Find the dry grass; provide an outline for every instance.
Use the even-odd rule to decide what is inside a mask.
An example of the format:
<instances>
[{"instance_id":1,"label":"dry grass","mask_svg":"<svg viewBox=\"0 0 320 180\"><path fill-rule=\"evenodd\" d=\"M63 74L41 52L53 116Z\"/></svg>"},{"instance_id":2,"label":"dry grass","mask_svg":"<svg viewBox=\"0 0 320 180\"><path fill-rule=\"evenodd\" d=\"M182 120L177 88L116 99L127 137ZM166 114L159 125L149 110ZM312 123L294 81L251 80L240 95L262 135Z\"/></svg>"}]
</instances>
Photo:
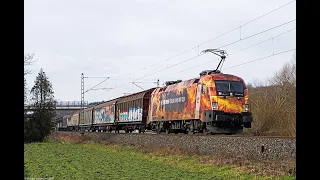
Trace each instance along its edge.
<instances>
[{"instance_id":1,"label":"dry grass","mask_svg":"<svg viewBox=\"0 0 320 180\"><path fill-rule=\"evenodd\" d=\"M62 135L56 132L55 132L50 135L50 139L54 139L59 141L60 142L64 144L73 143L88 143L93 142L100 143L96 141L93 141L91 140L92 138L83 134L82 136L80 133L77 135L69 133L71 134L64 134Z\"/></svg>"},{"instance_id":2,"label":"dry grass","mask_svg":"<svg viewBox=\"0 0 320 180\"><path fill-rule=\"evenodd\" d=\"M251 105L251 110L253 114L253 121L252 128L245 132L255 135L268 135L287 136L296 137L296 70L296 66L295 62L287 64L269 80L269 84L266 86L257 86L253 88L249 88L250 101Z\"/></svg>"},{"instance_id":3,"label":"dry grass","mask_svg":"<svg viewBox=\"0 0 320 180\"><path fill-rule=\"evenodd\" d=\"M296 172L296 161L293 160L289 161L270 161L272 160L262 162L245 156L236 156L229 154L206 155L197 154L191 153L184 151L179 148L175 147L158 147L136 146L136 150L140 152L147 153L158 156L185 156L193 158L199 162L204 164L208 164L216 166L232 166L242 170L249 173L253 173L259 175L273 176L277 177L287 175L291 176L295 176Z\"/></svg>"}]
</instances>

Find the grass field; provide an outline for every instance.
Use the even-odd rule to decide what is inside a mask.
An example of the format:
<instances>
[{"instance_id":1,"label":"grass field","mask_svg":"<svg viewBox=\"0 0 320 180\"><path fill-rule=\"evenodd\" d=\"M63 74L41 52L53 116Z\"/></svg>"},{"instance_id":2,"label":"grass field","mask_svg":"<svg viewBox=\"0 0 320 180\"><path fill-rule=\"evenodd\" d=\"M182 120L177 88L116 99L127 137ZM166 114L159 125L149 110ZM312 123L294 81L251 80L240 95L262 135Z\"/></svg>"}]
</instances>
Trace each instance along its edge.
<instances>
[{"instance_id":1,"label":"grass field","mask_svg":"<svg viewBox=\"0 0 320 180\"><path fill-rule=\"evenodd\" d=\"M270 179L272 178L258 176L246 173L235 168L228 166L219 167L206 164L202 164L187 156L157 155L139 152L133 148L106 145L92 144L81 144L69 143L65 144L57 142L46 142L42 143L24 144L24 154L25 170L28 178L48 178L52 177L56 180L61 179L86 179L90 180L105 179L159 179L163 180L170 179L221 179ZM296 177L284 176L276 179L294 179Z\"/></svg>"}]
</instances>

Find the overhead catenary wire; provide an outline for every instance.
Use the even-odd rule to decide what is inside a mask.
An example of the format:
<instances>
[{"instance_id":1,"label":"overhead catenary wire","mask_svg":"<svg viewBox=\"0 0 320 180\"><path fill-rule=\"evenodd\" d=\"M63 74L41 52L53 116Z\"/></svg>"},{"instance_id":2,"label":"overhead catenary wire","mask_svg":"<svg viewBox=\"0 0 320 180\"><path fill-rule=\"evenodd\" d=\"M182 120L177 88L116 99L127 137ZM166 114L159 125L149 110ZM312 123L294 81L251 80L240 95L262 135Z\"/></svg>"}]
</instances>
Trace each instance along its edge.
<instances>
[{"instance_id":1,"label":"overhead catenary wire","mask_svg":"<svg viewBox=\"0 0 320 180\"><path fill-rule=\"evenodd\" d=\"M98 86L110 78L111 77L107 77L107 78L96 85L89 89L84 92L85 93L89 91L94 89L94 88Z\"/></svg>"},{"instance_id":2,"label":"overhead catenary wire","mask_svg":"<svg viewBox=\"0 0 320 180\"><path fill-rule=\"evenodd\" d=\"M231 45L253 37L269 31L280 27L282 26L293 22L297 20L295 19L288 21L279 25L273 27L259 32L241 39L227 44L219 47L217 49ZM137 79L133 80L136 81L146 78L144 77L147 77L153 75L162 71L164 71L173 67L189 61L193 59L197 58L205 54L199 54L195 56L179 62L170 66L167 67L154 72L146 75ZM121 87L126 86L132 83L129 82L115 87L109 90L107 90L108 92ZM105 92L103 92L99 95L101 95Z\"/></svg>"},{"instance_id":3,"label":"overhead catenary wire","mask_svg":"<svg viewBox=\"0 0 320 180\"><path fill-rule=\"evenodd\" d=\"M211 39L194 47L180 53L163 61L158 62L146 67L142 68L139 70L137 70L127 73L117 76L110 76L110 78L116 77L116 79L122 76L143 70L146 70L146 68L151 67L158 64L162 63L179 56L187 52L199 47L221 37L234 31L261 18L278 10L296 1L294 0L293 0L279 7L260 16L237 27ZM252 37L258 35L276 28L292 22L296 20L295 18L294 20L292 20L274 27L266 30L244 38L240 38L240 40L235 41L220 47L219 48L228 46L236 43L241 41ZM204 54L201 54L188 59L168 67L144 76L135 80L139 80L144 79L144 78L157 73L165 70L178 65L196 58ZM115 87L107 91L110 91L121 87L126 86L130 84L130 82ZM101 95L100 93L101 96L104 92Z\"/></svg>"},{"instance_id":4,"label":"overhead catenary wire","mask_svg":"<svg viewBox=\"0 0 320 180\"><path fill-rule=\"evenodd\" d=\"M253 37L269 31L282 26L293 22L297 20L295 19L288 21L279 25L273 27L257 33L241 39L225 45L221 46L216 49L218 49L229 46L231 45L239 42ZM198 55L193 57L177 63L167 67L154 72L137 79L135 80L140 80L151 75L155 74L160 72L171 68L181 64L187 62L196 58L205 54L198 54Z\"/></svg>"},{"instance_id":5,"label":"overhead catenary wire","mask_svg":"<svg viewBox=\"0 0 320 180\"><path fill-rule=\"evenodd\" d=\"M113 89L111 88L99 88L95 89L90 89L93 90L102 90Z\"/></svg>"},{"instance_id":6,"label":"overhead catenary wire","mask_svg":"<svg viewBox=\"0 0 320 180\"><path fill-rule=\"evenodd\" d=\"M83 77L86 78L109 78L107 77Z\"/></svg>"},{"instance_id":7,"label":"overhead catenary wire","mask_svg":"<svg viewBox=\"0 0 320 180\"><path fill-rule=\"evenodd\" d=\"M226 47L239 42L253 37L255 36L269 31L282 26L293 22L297 20L295 19L288 21L279 25L273 27L259 32L255 34L249 36L233 42L227 44L219 47L218 49L222 47ZM149 76L160 72L166 70L183 63L187 62L191 60L199 57L200 56L205 55L203 54L199 54L195 56L190 58L167 67L154 72L146 75L137 79L133 80L136 81L137 81ZM111 91L118 88L129 85L130 83L131 82L127 83L117 86L112 89L111 89L107 91Z\"/></svg>"},{"instance_id":8,"label":"overhead catenary wire","mask_svg":"<svg viewBox=\"0 0 320 180\"><path fill-rule=\"evenodd\" d=\"M113 78L115 77L119 77L134 73L134 72L138 72L146 69L147 68L152 67L159 64L170 60L181 55L186 53L199 47L210 42L226 35L249 24L266 16L277 11L278 10L287 6L296 1L297 0L293 0L280 6L268 12L241 25L224 33L213 38L204 42L189 49L175 55L171 57L148 66L131 72L122 74L117 76L110 76Z\"/></svg>"},{"instance_id":9,"label":"overhead catenary wire","mask_svg":"<svg viewBox=\"0 0 320 180\"><path fill-rule=\"evenodd\" d=\"M294 28L289 30L272 37L267 39L263 41L261 41L257 43L244 48L234 52L231 53L227 56L231 56L238 53L251 48L268 41L273 40L273 39L288 33L296 29L297 28ZM206 62L205 62L201 64L194 66L193 66L190 68L185 69L178 72L173 73L171 74L158 77L159 79L163 77L165 77L176 74L186 71L199 67L205 64L211 63L212 62L216 60L211 60Z\"/></svg>"},{"instance_id":10,"label":"overhead catenary wire","mask_svg":"<svg viewBox=\"0 0 320 180\"><path fill-rule=\"evenodd\" d=\"M273 56L275 56L289 52L296 50L295 48L293 49L292 49L276 53L274 53L270 55L256 59L249 61L239 64L232 66L222 69L223 70L234 68L240 66L247 64L252 63L256 61L258 61L269 58Z\"/></svg>"},{"instance_id":11,"label":"overhead catenary wire","mask_svg":"<svg viewBox=\"0 0 320 180\"><path fill-rule=\"evenodd\" d=\"M268 56L267 56L260 58L249 61L239 64L225 68L221 69L223 70L237 67L243 65L251 63L257 61L272 57L273 56L279 55L282 54L296 50L295 48L293 49L292 49L284 51L278 53L274 53Z\"/></svg>"},{"instance_id":12,"label":"overhead catenary wire","mask_svg":"<svg viewBox=\"0 0 320 180\"><path fill-rule=\"evenodd\" d=\"M277 28L282 26L293 22L297 20L295 19L292 20L285 23L283 23L277 26L275 26L269 29L263 30L265 31L260 31L260 32L244 38L238 40L222 46L218 48L218 49L231 45L244 40L251 38L258 35L269 31Z\"/></svg>"},{"instance_id":13,"label":"overhead catenary wire","mask_svg":"<svg viewBox=\"0 0 320 180\"><path fill-rule=\"evenodd\" d=\"M278 53L274 53L268 56L267 56L253 60L249 61L239 64L232 66L222 69L223 70L237 67L243 65L251 63L257 61L261 60L274 56L289 52L296 50L295 48L293 49L292 49L284 51Z\"/></svg>"}]
</instances>

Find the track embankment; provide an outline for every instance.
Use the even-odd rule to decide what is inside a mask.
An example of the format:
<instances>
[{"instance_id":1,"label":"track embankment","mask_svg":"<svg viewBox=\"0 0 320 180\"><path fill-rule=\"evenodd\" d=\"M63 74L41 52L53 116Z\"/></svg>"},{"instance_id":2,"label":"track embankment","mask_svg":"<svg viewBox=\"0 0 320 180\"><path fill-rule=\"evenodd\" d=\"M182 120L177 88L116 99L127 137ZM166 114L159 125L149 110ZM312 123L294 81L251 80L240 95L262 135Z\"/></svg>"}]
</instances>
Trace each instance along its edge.
<instances>
[{"instance_id":1,"label":"track embankment","mask_svg":"<svg viewBox=\"0 0 320 180\"><path fill-rule=\"evenodd\" d=\"M230 155L236 157L243 157L252 158L258 160L296 160L296 138L270 137L246 136L232 136L210 135L199 136L187 135L178 135L154 134L124 134L93 132L88 132L81 134L78 132L55 132L52 136L60 138L66 136L76 138L80 138L96 142L100 142L102 141L114 144L128 145L132 145L144 147L151 147L178 148L186 152L190 153L208 155Z\"/></svg>"}]
</instances>

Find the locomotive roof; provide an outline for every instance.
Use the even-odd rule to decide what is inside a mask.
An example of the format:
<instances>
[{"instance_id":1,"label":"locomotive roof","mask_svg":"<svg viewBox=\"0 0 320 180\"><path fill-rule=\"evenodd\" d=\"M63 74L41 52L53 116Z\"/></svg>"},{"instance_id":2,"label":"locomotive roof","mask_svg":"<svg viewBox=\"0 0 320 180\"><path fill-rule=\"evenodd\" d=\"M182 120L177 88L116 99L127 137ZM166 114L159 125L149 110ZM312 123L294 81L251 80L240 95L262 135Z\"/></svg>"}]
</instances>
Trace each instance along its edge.
<instances>
[{"instance_id":1,"label":"locomotive roof","mask_svg":"<svg viewBox=\"0 0 320 180\"><path fill-rule=\"evenodd\" d=\"M226 79L230 79L243 81L243 79L237 76L230 74L215 73L211 73L213 74L209 74L215 79L213 80Z\"/></svg>"},{"instance_id":2,"label":"locomotive roof","mask_svg":"<svg viewBox=\"0 0 320 180\"><path fill-rule=\"evenodd\" d=\"M216 73L212 73L210 74L201 76L200 78L195 78L187 80L181 81L183 82L178 82L174 84L172 84L165 86L160 87L156 89L153 93L156 93L160 91L169 92L167 91L172 91L173 89L182 88L190 87L192 84L196 83L203 77L207 76L211 76L215 78L219 79L219 77L223 79L226 77L231 77L229 78L241 80L243 79L239 77L231 74Z\"/></svg>"}]
</instances>

